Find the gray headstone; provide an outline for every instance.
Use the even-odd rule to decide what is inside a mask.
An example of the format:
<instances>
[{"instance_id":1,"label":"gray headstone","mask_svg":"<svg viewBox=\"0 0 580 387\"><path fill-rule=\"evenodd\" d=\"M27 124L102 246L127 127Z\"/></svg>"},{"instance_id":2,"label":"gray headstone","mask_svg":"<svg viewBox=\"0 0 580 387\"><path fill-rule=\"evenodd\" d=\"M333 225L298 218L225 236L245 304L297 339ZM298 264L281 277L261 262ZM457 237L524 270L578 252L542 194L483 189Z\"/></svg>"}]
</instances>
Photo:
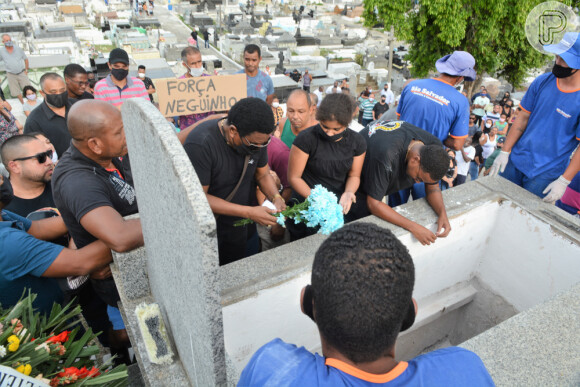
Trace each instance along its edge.
<instances>
[{"instance_id":1,"label":"gray headstone","mask_svg":"<svg viewBox=\"0 0 580 387\"><path fill-rule=\"evenodd\" d=\"M226 365L224 349L222 314L219 295L218 258L215 220L196 174L172 127L150 102L142 99L131 99L123 104L122 111L124 125L138 200L147 256L147 270L152 296L160 308L163 318L191 384L201 386L226 384ZM143 376L147 379L147 368Z\"/></svg>"}]
</instances>

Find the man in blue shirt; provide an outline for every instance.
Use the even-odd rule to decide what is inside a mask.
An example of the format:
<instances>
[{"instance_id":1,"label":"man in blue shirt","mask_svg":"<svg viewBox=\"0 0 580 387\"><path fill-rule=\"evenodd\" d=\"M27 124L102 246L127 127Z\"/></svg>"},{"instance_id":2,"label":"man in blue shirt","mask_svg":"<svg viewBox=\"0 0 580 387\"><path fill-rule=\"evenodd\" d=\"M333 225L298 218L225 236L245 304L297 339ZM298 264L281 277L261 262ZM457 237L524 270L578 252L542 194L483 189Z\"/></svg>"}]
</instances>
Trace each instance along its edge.
<instances>
[{"instance_id":1,"label":"man in blue shirt","mask_svg":"<svg viewBox=\"0 0 580 387\"><path fill-rule=\"evenodd\" d=\"M101 275L105 272L111 272L107 264L112 260L110 250L101 242L96 242L78 250L69 249L46 241L63 235L68 231L61 220L61 227L55 227L53 222L48 219L36 221L31 221L8 211L1 211L13 199L13 192L9 180L3 178L0 174L0 303L3 308L10 308L16 304L27 288L38 295L33 305L43 314L49 314L54 302L60 303L62 299L62 294L57 282L54 278L61 277L87 275L93 273Z\"/></svg>"},{"instance_id":2,"label":"man in blue shirt","mask_svg":"<svg viewBox=\"0 0 580 387\"><path fill-rule=\"evenodd\" d=\"M247 77L247 97L253 97L262 99L271 105L274 97L274 90L273 83L269 75L264 72L259 70L259 65L262 59L260 48L254 44L249 44L244 49L244 69L236 72L240 74L245 73Z\"/></svg>"},{"instance_id":3,"label":"man in blue shirt","mask_svg":"<svg viewBox=\"0 0 580 387\"><path fill-rule=\"evenodd\" d=\"M266 344L257 351L243 371L238 386L392 386L421 385L425 384L443 386L494 386L493 381L478 356L470 351L455 347L441 349L416 357L408 362L395 360L395 345L398 334L412 325L416 311L416 304L412 298L414 282L414 265L406 247L388 230L369 223L350 223L334 233L322 243L315 256L312 269L312 284L302 289L301 298L302 311L316 323L320 334L323 357L277 339Z\"/></svg>"},{"instance_id":4,"label":"man in blue shirt","mask_svg":"<svg viewBox=\"0 0 580 387\"><path fill-rule=\"evenodd\" d=\"M519 185L548 202L554 202L562 197L567 186L580 169L580 152L576 152L570 161L570 156L580 141L580 33L565 33L563 40L557 44L544 46L545 50L557 54L555 64L551 73L542 74L533 81L520 104L521 110L508 134L502 151L495 160L490 172L493 176L501 171L501 176Z\"/></svg>"},{"instance_id":5,"label":"man in blue shirt","mask_svg":"<svg viewBox=\"0 0 580 387\"><path fill-rule=\"evenodd\" d=\"M457 51L443 57L436 62L436 67L440 74L437 78L423 79L410 82L402 92L397 110L400 120L405 121L421 128L439 138L442 143L449 148L456 150L462 149L464 141L467 137L469 124L469 100L454 88L465 80L474 81L476 77L476 73L474 69L475 61L471 54L464 51ZM410 189L389 196L390 206L394 206L406 203L410 194ZM424 184L416 184L413 188L413 199L425 198Z\"/></svg>"}]
</instances>

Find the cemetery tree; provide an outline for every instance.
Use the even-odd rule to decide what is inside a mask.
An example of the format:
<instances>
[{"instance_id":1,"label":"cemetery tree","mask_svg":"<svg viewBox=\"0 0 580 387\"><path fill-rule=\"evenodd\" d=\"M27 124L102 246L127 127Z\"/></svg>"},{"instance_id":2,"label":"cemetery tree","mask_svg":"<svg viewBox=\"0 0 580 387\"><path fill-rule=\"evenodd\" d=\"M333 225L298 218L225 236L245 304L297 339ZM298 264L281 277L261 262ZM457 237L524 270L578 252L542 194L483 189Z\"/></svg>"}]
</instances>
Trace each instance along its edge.
<instances>
[{"instance_id":1,"label":"cemetery tree","mask_svg":"<svg viewBox=\"0 0 580 387\"><path fill-rule=\"evenodd\" d=\"M500 0L421 0L417 6L413 0L365 0L365 26L372 26L382 22L388 31L393 25L396 37L410 44L409 53L406 58L413 66L411 72L414 77L426 77L430 71L434 70L437 59L456 50L462 50L471 53L476 60L477 80L467 87L468 94L481 83L483 73L503 77L515 87L519 87L523 82L529 69L542 67L550 58L535 50L527 41L524 27L527 15L541 0L519 0L516 5Z\"/></svg>"}]
</instances>

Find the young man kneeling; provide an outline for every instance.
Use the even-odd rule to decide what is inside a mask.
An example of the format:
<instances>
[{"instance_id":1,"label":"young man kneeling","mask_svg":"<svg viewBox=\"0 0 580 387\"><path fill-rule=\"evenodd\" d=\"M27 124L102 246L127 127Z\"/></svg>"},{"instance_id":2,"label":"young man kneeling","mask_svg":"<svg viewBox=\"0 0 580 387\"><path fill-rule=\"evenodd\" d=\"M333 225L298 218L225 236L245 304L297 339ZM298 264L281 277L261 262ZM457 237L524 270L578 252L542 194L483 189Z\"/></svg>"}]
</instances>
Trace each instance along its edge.
<instances>
[{"instance_id":1,"label":"young man kneeling","mask_svg":"<svg viewBox=\"0 0 580 387\"><path fill-rule=\"evenodd\" d=\"M478 356L470 351L455 347L444 348L416 357L408 362L395 360L395 344L398 334L413 324L416 308L412 295L414 283L414 264L406 248L390 231L369 223L352 223L332 234L318 249L313 263L311 284L303 289L301 295L302 311L317 324L321 340L323 357L276 338L256 352L242 373L238 386L391 386L414 385L466 386L494 386L493 381Z\"/></svg>"}]
</instances>

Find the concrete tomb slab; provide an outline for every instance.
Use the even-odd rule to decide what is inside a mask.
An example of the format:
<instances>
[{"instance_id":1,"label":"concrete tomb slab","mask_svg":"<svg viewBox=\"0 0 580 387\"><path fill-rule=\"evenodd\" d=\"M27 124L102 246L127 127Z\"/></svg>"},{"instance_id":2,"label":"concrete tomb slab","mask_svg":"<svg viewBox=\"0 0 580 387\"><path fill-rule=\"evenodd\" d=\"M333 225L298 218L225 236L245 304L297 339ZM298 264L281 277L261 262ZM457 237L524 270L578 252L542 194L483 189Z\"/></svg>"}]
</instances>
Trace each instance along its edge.
<instances>
[{"instance_id":1,"label":"concrete tomb slab","mask_svg":"<svg viewBox=\"0 0 580 387\"><path fill-rule=\"evenodd\" d=\"M321 351L316 325L299 311L299 290L309 282L314 253L326 237L317 235L220 267L218 261L215 221L194 170L171 126L147 100L128 100L122 110L146 247L127 254L115 254L113 271L122 300L121 309L134 345L144 381L148 386L183 385L234 385L249 358L260 346L277 337L314 351ZM498 385L573 385L579 382L580 359L578 355L580 326L578 274L580 270L580 221L500 177L486 177L446 191L443 195L452 229L448 237L438 239L432 246L422 246L409 232L372 216L362 219L392 230L408 248L414 260L416 271L415 297L420 305L416 325L399 337L396 352L400 359L408 359L431 349L463 343L481 356ZM168 344L150 357L135 311L140 303L159 305L147 329L157 344L164 342L156 327L165 324ZM432 230L436 229L436 216L425 200L417 200L397 208L398 212ZM170 350L175 354L168 365L155 364L155 356Z\"/></svg>"}]
</instances>

